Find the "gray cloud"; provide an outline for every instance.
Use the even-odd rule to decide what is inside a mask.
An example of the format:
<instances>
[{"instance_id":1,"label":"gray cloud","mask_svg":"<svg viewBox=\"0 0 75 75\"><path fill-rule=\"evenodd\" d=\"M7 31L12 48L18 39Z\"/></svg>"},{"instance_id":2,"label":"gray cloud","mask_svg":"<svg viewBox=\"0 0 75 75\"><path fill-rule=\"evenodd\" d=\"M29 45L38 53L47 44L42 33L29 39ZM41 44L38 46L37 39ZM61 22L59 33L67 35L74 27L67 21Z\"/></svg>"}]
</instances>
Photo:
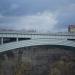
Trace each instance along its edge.
<instances>
[{"instance_id":1,"label":"gray cloud","mask_svg":"<svg viewBox=\"0 0 75 75\"><path fill-rule=\"evenodd\" d=\"M1 27L4 28L15 28L17 29L27 27L25 28L30 28L30 27L34 29L36 26L36 29L48 31L50 30L51 32L54 28L55 31L63 31L67 30L68 25L71 24L75 24L75 20L74 22L75 16L75 0L0 0L0 29ZM51 16L48 17L46 18L47 14L50 15L50 14L55 15L52 18L51 20ZM42 13L39 15L43 18L41 20L37 15L37 13ZM30 21L31 20L33 21L32 26L28 23L32 23ZM56 23L53 24L52 21L53 19L55 23L56 21ZM48 12L45 14L43 13ZM33 16L34 18L34 19L32 18ZM40 26L43 25L43 27ZM53 29L50 28L52 27ZM48 18L50 19L46 19ZM28 20L29 19L29 22ZM50 23L49 21L50 20Z\"/></svg>"},{"instance_id":2,"label":"gray cloud","mask_svg":"<svg viewBox=\"0 0 75 75\"><path fill-rule=\"evenodd\" d=\"M62 29L63 27L63 29L68 27L69 24L75 24L75 20L74 22L75 16L75 3L69 5L65 7L63 7L63 8L59 10L59 13L57 18L59 21L57 27L57 28Z\"/></svg>"},{"instance_id":3,"label":"gray cloud","mask_svg":"<svg viewBox=\"0 0 75 75\"><path fill-rule=\"evenodd\" d=\"M64 6L66 6L70 4L75 2L74 0L0 0L0 13L1 11L3 15L8 16L12 16L16 15L14 16L19 15L24 15L27 14L25 15L30 14L34 14L38 12L41 12L47 10L54 11Z\"/></svg>"}]
</instances>

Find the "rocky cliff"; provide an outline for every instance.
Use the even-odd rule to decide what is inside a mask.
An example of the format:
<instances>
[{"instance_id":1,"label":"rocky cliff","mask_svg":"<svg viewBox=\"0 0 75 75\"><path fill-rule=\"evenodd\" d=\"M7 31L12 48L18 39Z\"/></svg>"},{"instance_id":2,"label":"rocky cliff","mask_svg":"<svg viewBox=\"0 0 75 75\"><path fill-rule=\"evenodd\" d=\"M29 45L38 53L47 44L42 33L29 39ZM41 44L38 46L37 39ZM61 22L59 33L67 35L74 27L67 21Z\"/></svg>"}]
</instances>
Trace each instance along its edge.
<instances>
[{"instance_id":1,"label":"rocky cliff","mask_svg":"<svg viewBox=\"0 0 75 75\"><path fill-rule=\"evenodd\" d=\"M16 49L1 53L0 54L0 75L75 75L75 50L74 52L75 48L64 47L63 45L63 47L59 46L51 46L47 45L49 46L39 46L29 47Z\"/></svg>"}]
</instances>

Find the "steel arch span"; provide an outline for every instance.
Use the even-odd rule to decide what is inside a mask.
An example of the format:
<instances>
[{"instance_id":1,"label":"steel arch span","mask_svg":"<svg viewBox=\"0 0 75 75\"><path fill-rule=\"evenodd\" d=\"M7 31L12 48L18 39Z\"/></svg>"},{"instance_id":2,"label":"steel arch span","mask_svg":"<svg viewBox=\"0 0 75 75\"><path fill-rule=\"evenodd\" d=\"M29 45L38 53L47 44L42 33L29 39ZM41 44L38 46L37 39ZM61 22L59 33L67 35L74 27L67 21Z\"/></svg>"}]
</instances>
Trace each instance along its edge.
<instances>
[{"instance_id":1,"label":"steel arch span","mask_svg":"<svg viewBox=\"0 0 75 75\"><path fill-rule=\"evenodd\" d=\"M33 39L29 40L21 41L8 43L1 45L0 46L0 52L6 51L19 48L32 46L43 45L58 45L62 46L75 47L75 42L73 41L68 40L64 40L60 39L61 40L57 39Z\"/></svg>"}]
</instances>

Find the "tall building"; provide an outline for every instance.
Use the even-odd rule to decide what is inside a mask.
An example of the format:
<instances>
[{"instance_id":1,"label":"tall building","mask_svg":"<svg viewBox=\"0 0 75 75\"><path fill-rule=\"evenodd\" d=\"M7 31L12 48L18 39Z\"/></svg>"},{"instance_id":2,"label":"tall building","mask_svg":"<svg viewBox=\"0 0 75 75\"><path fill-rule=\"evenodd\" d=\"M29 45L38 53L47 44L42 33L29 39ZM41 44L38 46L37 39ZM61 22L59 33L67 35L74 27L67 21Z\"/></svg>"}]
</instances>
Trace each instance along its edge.
<instances>
[{"instance_id":1,"label":"tall building","mask_svg":"<svg viewBox=\"0 0 75 75\"><path fill-rule=\"evenodd\" d=\"M68 30L68 32L75 32L75 25L69 25Z\"/></svg>"}]
</instances>

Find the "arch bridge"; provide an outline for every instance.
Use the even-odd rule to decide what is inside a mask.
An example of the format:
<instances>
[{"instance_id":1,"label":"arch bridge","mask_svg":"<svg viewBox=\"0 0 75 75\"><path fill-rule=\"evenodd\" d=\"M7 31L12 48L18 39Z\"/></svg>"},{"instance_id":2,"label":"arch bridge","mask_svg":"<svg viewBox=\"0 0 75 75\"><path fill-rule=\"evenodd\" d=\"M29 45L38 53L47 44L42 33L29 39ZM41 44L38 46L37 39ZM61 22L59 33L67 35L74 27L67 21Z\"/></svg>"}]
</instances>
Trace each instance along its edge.
<instances>
[{"instance_id":1,"label":"arch bridge","mask_svg":"<svg viewBox=\"0 0 75 75\"><path fill-rule=\"evenodd\" d=\"M67 33L69 32L61 33L33 33L29 32L31 33L25 32L18 32L14 31L10 32L12 31L8 31L4 32L6 31L1 31L0 34L0 52L6 51L18 48L26 47L30 46L43 45L57 45L70 47L74 47L75 49L75 33Z\"/></svg>"}]
</instances>

